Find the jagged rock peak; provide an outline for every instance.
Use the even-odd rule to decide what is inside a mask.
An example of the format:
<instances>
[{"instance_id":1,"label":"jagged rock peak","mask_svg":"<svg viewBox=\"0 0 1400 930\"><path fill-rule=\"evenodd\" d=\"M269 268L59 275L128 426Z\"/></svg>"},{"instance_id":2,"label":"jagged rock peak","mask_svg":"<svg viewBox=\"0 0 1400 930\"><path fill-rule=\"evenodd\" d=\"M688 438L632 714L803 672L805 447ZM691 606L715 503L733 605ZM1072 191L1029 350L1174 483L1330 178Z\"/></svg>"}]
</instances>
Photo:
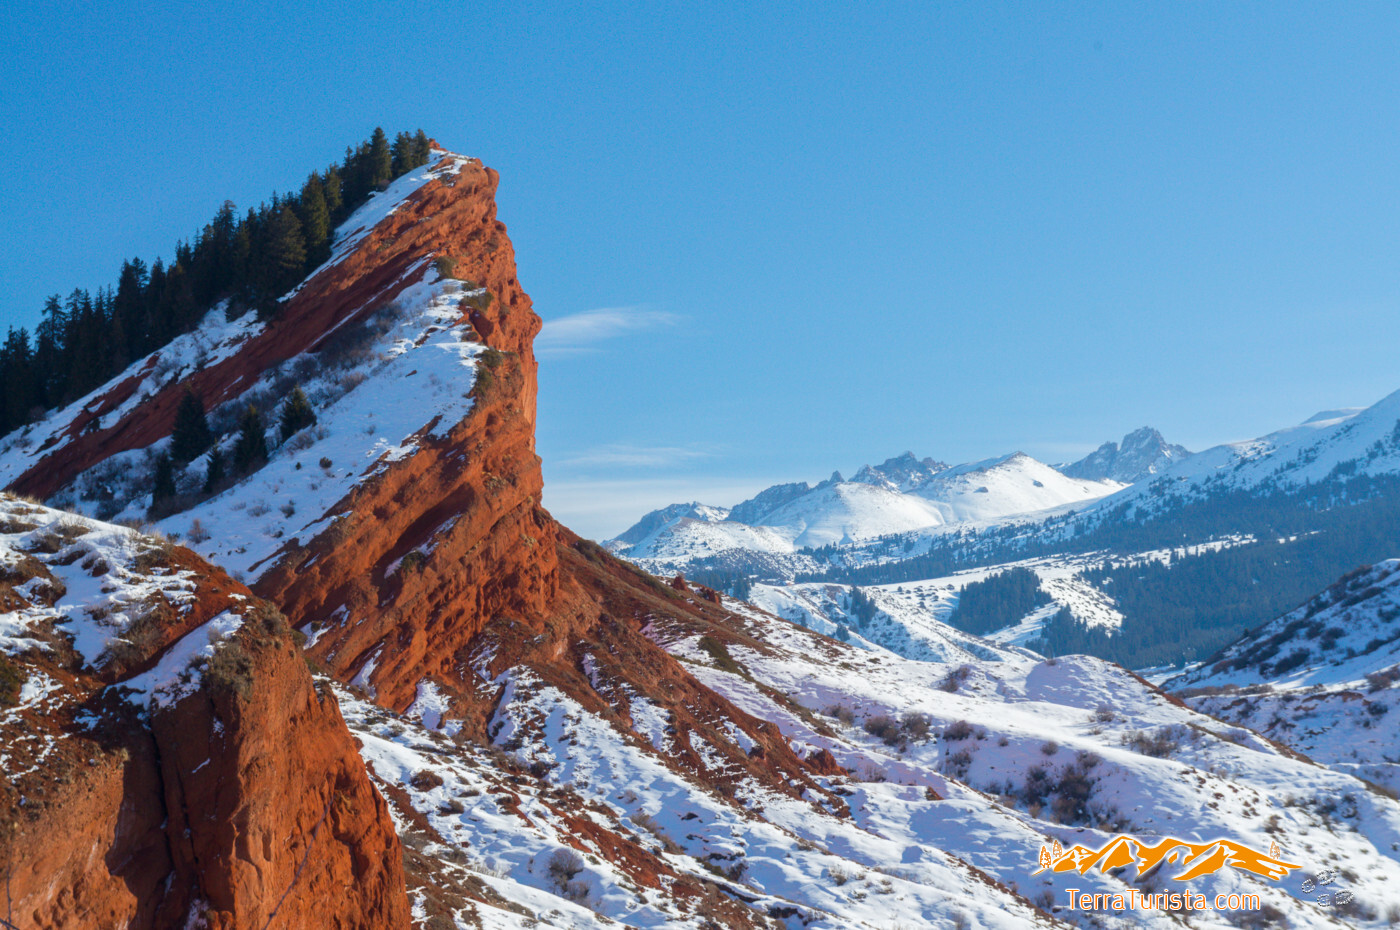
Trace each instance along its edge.
<instances>
[{"instance_id":1,"label":"jagged rock peak","mask_svg":"<svg viewBox=\"0 0 1400 930\"><path fill-rule=\"evenodd\" d=\"M1192 455L1184 446L1167 443L1159 431L1148 426L1126 434L1121 443L1107 442L1081 460L1060 468L1061 472L1069 477L1090 480L1113 480L1131 484L1158 473L1170 465Z\"/></svg>"},{"instance_id":2,"label":"jagged rock peak","mask_svg":"<svg viewBox=\"0 0 1400 930\"><path fill-rule=\"evenodd\" d=\"M854 482L901 491L906 491L923 483L935 475L949 468L947 464L928 457L919 460L912 452L907 451L901 455L890 458L878 466L865 465L850 479Z\"/></svg>"}]
</instances>

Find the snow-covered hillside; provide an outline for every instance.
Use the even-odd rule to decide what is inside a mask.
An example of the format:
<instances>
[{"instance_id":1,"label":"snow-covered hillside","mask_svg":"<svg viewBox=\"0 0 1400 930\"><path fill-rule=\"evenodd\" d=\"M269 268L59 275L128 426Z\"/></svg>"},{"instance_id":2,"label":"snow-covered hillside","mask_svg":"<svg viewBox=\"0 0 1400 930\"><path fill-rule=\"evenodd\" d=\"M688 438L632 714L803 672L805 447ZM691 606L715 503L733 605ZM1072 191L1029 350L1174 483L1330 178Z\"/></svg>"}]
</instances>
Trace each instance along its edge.
<instances>
[{"instance_id":1,"label":"snow-covered hillside","mask_svg":"<svg viewBox=\"0 0 1400 930\"><path fill-rule=\"evenodd\" d=\"M852 609L852 585L823 582L753 585L748 599L758 607L823 634L884 649L909 659L943 661L949 639L963 648L987 650L991 645L1033 649L1047 619L1065 607L1084 625L1114 633L1125 619L1110 594L1080 577L1083 572L1120 559L1102 552L1031 559L962 571L950 575L860 587L860 591L874 603L875 614L867 620ZM951 627L962 589L1012 568L1022 568L1033 572L1049 602L1020 617L1008 617L1006 626L978 638ZM1123 560L1136 563L1170 562L1174 553L1170 549L1134 553ZM1235 537L1182 551L1191 555L1249 543L1248 539Z\"/></svg>"},{"instance_id":2,"label":"snow-covered hillside","mask_svg":"<svg viewBox=\"0 0 1400 930\"><path fill-rule=\"evenodd\" d=\"M1392 560L1354 572L1304 605L1239 640L1209 662L1168 682L1166 686L1181 692L1194 707L1252 728L1319 760L1400 790L1400 713L1393 714L1400 701L1400 599L1400 560Z\"/></svg>"},{"instance_id":3,"label":"snow-covered hillside","mask_svg":"<svg viewBox=\"0 0 1400 930\"><path fill-rule=\"evenodd\" d=\"M169 541L125 527L86 518L13 497L0 494L0 583L20 596L5 600L0 619L0 653L13 656L36 652L58 658L52 640L55 632L68 640L80 666L99 671L122 662L122 657L149 643L151 617L162 603L187 616L196 602L196 573L168 567L174 550ZM167 705L198 688L203 663L245 622L240 610L228 610L207 621L170 648L154 668L123 683L129 697L137 703ZM19 702L21 707L51 692L67 690L42 670L35 669L20 685Z\"/></svg>"},{"instance_id":4,"label":"snow-covered hillside","mask_svg":"<svg viewBox=\"0 0 1400 930\"><path fill-rule=\"evenodd\" d=\"M315 347L245 381L209 415L212 423L231 423L251 405L262 412L269 463L224 491L157 522L158 527L237 576L251 580L289 540L316 534L337 517L328 510L358 484L464 418L472 408L471 388L485 349L463 312L486 292L468 282L445 277L425 257L394 283L399 292L368 318L324 335ZM219 305L209 312L196 330L177 339L88 395L7 438L0 446L0 485L9 482L80 434L73 424L135 371L141 382L122 407L104 414L108 421L116 420L160 390L237 353L266 328L250 311L230 323ZM152 478L157 458L171 450L168 435L148 445L103 458L51 499L57 506L109 519L144 520L152 503ZM355 212L337 231L333 255L318 274L344 259L376 226L430 180L454 177L470 160L437 150L430 164L405 174ZM301 387L316 413L317 423L282 441L276 415L292 384ZM199 498L213 449L176 471L176 492ZM232 431L215 444L225 462L230 462L239 433Z\"/></svg>"},{"instance_id":5,"label":"snow-covered hillside","mask_svg":"<svg viewBox=\"0 0 1400 930\"><path fill-rule=\"evenodd\" d=\"M973 521L989 522L1015 515L1026 514L1094 500L1118 490L1123 485L1114 481L1098 481L1071 478L1023 453L1018 452L1007 456L950 468L911 488L911 493L935 503L947 523Z\"/></svg>"},{"instance_id":6,"label":"snow-covered hillside","mask_svg":"<svg viewBox=\"0 0 1400 930\"><path fill-rule=\"evenodd\" d=\"M704 683L778 728L801 756L826 751L846 771L820 779L841 805L786 799L751 785L736 792L750 813L741 815L704 789L704 767L688 777L661 763L686 738L642 706L629 709L638 740L618 742L611 727L560 693L508 674L495 737L519 769L538 774L502 783L478 752L443 739L458 725L424 704L417 722L347 701L348 715L377 774L412 806L429 851L461 850L457 860L499 894L553 925L593 926L598 914L635 926L696 926L703 916L630 882L578 831L560 833L565 810L650 848L677 875L718 881L728 897L743 900L792 927L1031 926L1036 918L996 890L1007 885L1063 921L1098 927L1101 916L1066 908L1067 887L1109 894L1146 887L1125 873L1036 874L1041 845L1100 847L1116 835L1173 836L1201 843L1226 838L1266 851L1274 841L1298 868L1276 883L1229 867L1192 883L1193 892L1260 893L1274 920L1296 927L1332 926L1334 912L1315 905L1302 883L1326 868L1341 869L1357 904L1345 917L1355 925L1382 926L1390 888L1400 881L1400 805L1353 778L1283 752L1255 735L1184 708L1119 668L1084 657L1047 662L1013 650L947 651L943 661L918 662L841 645L726 599L730 624L705 630L659 616L648 627L651 636L685 661ZM1192 916L1193 927L1237 926L1254 915L1203 911ZM566 846L581 852L565 903L560 870L551 866ZM477 909L485 926L524 926L520 917ZM1132 925L1175 925L1175 917L1140 910ZM968 865L985 872L1001 886L968 881ZM688 748L710 757L690 736Z\"/></svg>"}]
</instances>

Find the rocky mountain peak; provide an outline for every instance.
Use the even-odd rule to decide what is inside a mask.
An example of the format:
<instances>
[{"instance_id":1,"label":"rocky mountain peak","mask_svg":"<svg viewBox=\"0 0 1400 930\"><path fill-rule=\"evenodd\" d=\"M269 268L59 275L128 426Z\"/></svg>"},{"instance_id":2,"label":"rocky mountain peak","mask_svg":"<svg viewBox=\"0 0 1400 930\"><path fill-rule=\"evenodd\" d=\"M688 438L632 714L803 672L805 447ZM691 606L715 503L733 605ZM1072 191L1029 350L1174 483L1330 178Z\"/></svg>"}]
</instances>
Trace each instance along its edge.
<instances>
[{"instance_id":1,"label":"rocky mountain peak","mask_svg":"<svg viewBox=\"0 0 1400 930\"><path fill-rule=\"evenodd\" d=\"M898 491L906 491L921 484L948 467L946 463L940 462L928 457L919 460L912 452L907 451L901 455L890 458L877 466L867 465L862 467L851 480L857 482Z\"/></svg>"},{"instance_id":2,"label":"rocky mountain peak","mask_svg":"<svg viewBox=\"0 0 1400 930\"><path fill-rule=\"evenodd\" d=\"M1132 484L1156 474L1172 464L1192 454L1182 446L1168 443L1158 430L1144 426L1125 435L1121 443L1107 442L1083 459L1059 469L1066 476L1087 480L1111 480Z\"/></svg>"}]
</instances>

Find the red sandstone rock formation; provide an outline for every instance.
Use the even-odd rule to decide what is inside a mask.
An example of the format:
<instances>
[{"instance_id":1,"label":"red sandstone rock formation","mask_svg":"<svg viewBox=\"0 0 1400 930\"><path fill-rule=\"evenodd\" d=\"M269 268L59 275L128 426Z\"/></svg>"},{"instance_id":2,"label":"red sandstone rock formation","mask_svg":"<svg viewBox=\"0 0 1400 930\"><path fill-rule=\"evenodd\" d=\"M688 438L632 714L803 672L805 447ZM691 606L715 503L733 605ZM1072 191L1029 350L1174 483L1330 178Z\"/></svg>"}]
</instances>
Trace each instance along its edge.
<instances>
[{"instance_id":1,"label":"red sandstone rock formation","mask_svg":"<svg viewBox=\"0 0 1400 930\"><path fill-rule=\"evenodd\" d=\"M202 914L207 928L263 930L275 912L277 927L406 928L409 924L400 844L382 798L371 785L333 697L317 692L284 618L237 583L184 549L171 548L154 572L188 572L196 586L190 607L153 599L140 647L128 647L97 671L84 665L60 634L47 636L50 651L33 650L7 662L27 678L53 680L59 688L0 717L0 741L9 756L0 815L11 922L28 930L96 930L184 926L189 914ZM182 637L230 609L249 618L215 656L196 691L171 705L143 710L121 695L121 684L151 667ZM28 606L36 588L15 591L31 578L52 579L40 556L0 580L0 596L12 610ZM47 597L61 598L62 585L50 585Z\"/></svg>"},{"instance_id":2,"label":"red sandstone rock formation","mask_svg":"<svg viewBox=\"0 0 1400 930\"><path fill-rule=\"evenodd\" d=\"M232 354L93 431L74 420L71 440L21 476L15 488L46 496L115 452L143 447L169 433L180 396L188 385L212 404L234 396L270 367L318 344L328 332L383 305L436 256L456 260L452 274L485 288L490 297L471 301L467 319L482 342L501 353L499 364L473 388L474 408L461 422L419 436L413 452L367 476L327 513L348 514L311 539L293 540L259 571L252 590L282 610L294 626L318 632L310 657L342 682L362 684L384 706L402 712L428 680L448 696L467 736L483 743L500 690L480 688L472 660L489 653L488 675L522 665L618 726L619 739L638 739L630 728L629 695L642 695L670 712L678 732L696 732L728 758L712 788L729 797L745 777L792 797L822 798L835 811L845 804L816 786L809 774L833 772L831 756L801 760L774 726L749 716L701 684L650 637L669 624L714 630L710 644L719 654L740 638L724 624L723 602L713 592L663 584L560 528L539 505L542 480L534 439L537 367L531 343L541 324L516 278L513 249L494 213L495 173L474 162L455 176L430 180L373 228L347 257L308 280L268 329ZM286 890L287 927L398 927L406 924L399 849L382 802L369 786L332 700L318 694L280 632L243 635L253 683L246 690L205 691L116 742L131 754L127 763L73 764L73 784L23 841L31 859L25 920L35 926L91 926L129 919L132 926L156 926L200 897L209 901L211 927L261 926ZM79 857L46 856L38 837L50 827L74 830ZM89 419L117 408L137 382L128 377L89 409ZM597 691L580 667L586 653L616 689ZM707 770L687 749L664 762L690 773ZM719 723L727 720L753 741L745 753ZM157 885L173 872L177 891L162 897ZM422 555L408 571L401 559L416 548ZM295 911L335 900L325 912Z\"/></svg>"}]
</instances>

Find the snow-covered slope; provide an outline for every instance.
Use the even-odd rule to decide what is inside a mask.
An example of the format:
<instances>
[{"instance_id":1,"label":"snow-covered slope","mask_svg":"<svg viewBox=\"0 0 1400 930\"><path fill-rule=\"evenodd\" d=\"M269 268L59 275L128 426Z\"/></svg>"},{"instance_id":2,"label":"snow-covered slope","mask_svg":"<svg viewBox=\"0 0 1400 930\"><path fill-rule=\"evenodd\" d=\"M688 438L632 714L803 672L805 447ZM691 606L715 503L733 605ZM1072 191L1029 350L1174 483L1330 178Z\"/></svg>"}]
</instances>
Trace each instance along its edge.
<instances>
[{"instance_id":1,"label":"snow-covered slope","mask_svg":"<svg viewBox=\"0 0 1400 930\"><path fill-rule=\"evenodd\" d=\"M939 524L945 521L940 509L926 501L882 487L856 482L843 482L823 485L765 515L758 523L790 537L796 547L814 547Z\"/></svg>"},{"instance_id":2,"label":"snow-covered slope","mask_svg":"<svg viewBox=\"0 0 1400 930\"><path fill-rule=\"evenodd\" d=\"M1007 456L950 468L912 488L910 493L934 502L947 523L970 521L988 522L1015 515L1031 513L1093 500L1112 493L1122 486L1117 482L1069 478L1051 467L1019 452Z\"/></svg>"},{"instance_id":3,"label":"snow-covered slope","mask_svg":"<svg viewBox=\"0 0 1400 930\"><path fill-rule=\"evenodd\" d=\"M428 697L402 718L341 692L347 718L408 837L406 841L490 889L454 906L457 921L491 927L556 926L733 926L719 910L739 903L786 928L1027 927L1059 920L1089 928L1103 926L1103 914L1068 908L1068 888L1097 893L1168 891L1260 895L1268 911L1196 911L1192 927L1231 927L1262 918L1295 927L1332 927L1339 912L1317 905L1303 883L1329 868L1343 872L1332 890L1347 890L1361 906L1341 912L1351 926L1384 927L1384 902L1400 876L1400 805L1357 780L1287 753L1253 734L1184 708L1124 670L1083 656L1046 662L1017 650L948 650L941 661L919 662L843 645L726 599L724 622L697 625L695 617L652 616L646 631L709 686L779 731L801 757L829 757L835 765L804 800L782 796L718 768L722 755L645 700L621 697L606 677L590 673L590 685L612 699L635 738L618 739L615 723L522 671L511 670L482 683L503 693L491 725L495 750L451 739L460 726ZM1131 870L1038 873L1041 846L1099 848L1124 834L1149 838L1171 836L1207 845L1223 838L1264 852L1275 841L1289 867L1280 881L1226 866L1187 885L1163 877L1140 879ZM1149 908L1131 914L1131 926L1178 926L1179 917ZM444 895L424 884L412 890L422 908L439 907ZM660 892L680 886L715 888L712 900ZM706 786L716 777L734 785L734 805Z\"/></svg>"},{"instance_id":4,"label":"snow-covered slope","mask_svg":"<svg viewBox=\"0 0 1400 930\"><path fill-rule=\"evenodd\" d=\"M328 509L384 467L411 454L415 447L454 426L471 412L475 372L485 351L464 312L486 292L468 282L445 277L424 258L395 282L396 296L367 318L324 335L313 348L239 383L237 392L209 413L212 424L231 423L251 405L262 411L269 463L223 492L157 522L159 527L238 577L252 579L288 540L318 533L337 517ZM266 327L250 312L228 323L222 305L210 310L198 328L132 366L142 380L121 407L104 415L114 422L158 391L245 349ZM58 506L108 519L143 520L152 504L151 481L157 457L170 451L171 439L167 435L146 446L107 456L85 471L51 499ZM74 425L87 410L129 378L130 368L90 394L7 438L0 446L0 485L8 482L76 438ZM438 151L430 165L411 171L371 198L338 229L332 258L316 274L331 269L426 182L455 176L470 160ZM282 442L276 415L292 384L301 387L316 411L317 423ZM200 498L212 450L175 472L178 493ZM230 430L216 445L228 463L239 433Z\"/></svg>"},{"instance_id":5,"label":"snow-covered slope","mask_svg":"<svg viewBox=\"0 0 1400 930\"><path fill-rule=\"evenodd\" d=\"M1302 606L1241 639L1206 664L1166 683L1202 710L1252 728L1317 759L1400 790L1400 713L1393 714L1400 700L1400 614L1400 559L1358 569Z\"/></svg>"}]
</instances>

